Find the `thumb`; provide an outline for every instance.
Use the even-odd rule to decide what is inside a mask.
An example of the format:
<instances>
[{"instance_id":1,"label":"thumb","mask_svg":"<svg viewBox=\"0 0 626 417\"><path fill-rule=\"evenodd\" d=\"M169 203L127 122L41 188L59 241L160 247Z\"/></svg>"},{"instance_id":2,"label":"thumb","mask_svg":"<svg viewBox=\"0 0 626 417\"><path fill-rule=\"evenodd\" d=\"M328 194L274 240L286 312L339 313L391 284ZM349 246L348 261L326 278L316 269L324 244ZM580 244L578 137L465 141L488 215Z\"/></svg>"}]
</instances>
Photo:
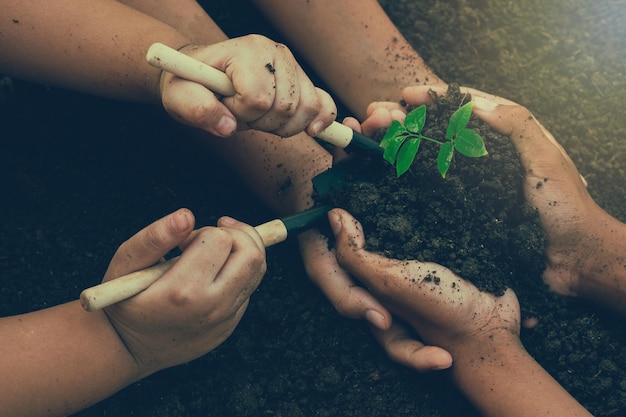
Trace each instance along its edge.
<instances>
[{"instance_id":1,"label":"thumb","mask_svg":"<svg viewBox=\"0 0 626 417\"><path fill-rule=\"evenodd\" d=\"M476 97L474 109L475 114L497 131L510 137L519 155L528 177L532 178L550 178L554 179L571 177L575 183L581 177L573 162L562 147L534 116L529 110L522 106L501 104Z\"/></svg>"},{"instance_id":2,"label":"thumb","mask_svg":"<svg viewBox=\"0 0 626 417\"><path fill-rule=\"evenodd\" d=\"M111 260L103 281L107 281L150 266L158 262L170 251L185 241L193 229L195 220L192 212L187 209L180 209L168 215L147 226L122 244L120 246Z\"/></svg>"},{"instance_id":3,"label":"thumb","mask_svg":"<svg viewBox=\"0 0 626 417\"><path fill-rule=\"evenodd\" d=\"M329 223L335 235L337 262L352 275L379 296L388 297L401 297L403 293L402 286L403 267L401 262L365 250L365 238L360 223L345 210L335 208L329 212Z\"/></svg>"}]
</instances>

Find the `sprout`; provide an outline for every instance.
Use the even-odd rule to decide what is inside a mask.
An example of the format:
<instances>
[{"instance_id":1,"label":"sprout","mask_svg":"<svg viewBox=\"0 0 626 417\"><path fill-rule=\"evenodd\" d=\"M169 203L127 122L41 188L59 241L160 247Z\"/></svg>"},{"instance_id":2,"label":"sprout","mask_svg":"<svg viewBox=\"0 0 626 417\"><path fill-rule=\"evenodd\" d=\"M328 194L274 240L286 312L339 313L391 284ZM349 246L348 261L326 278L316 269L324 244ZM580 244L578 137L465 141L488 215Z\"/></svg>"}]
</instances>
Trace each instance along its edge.
<instances>
[{"instance_id":1,"label":"sprout","mask_svg":"<svg viewBox=\"0 0 626 417\"><path fill-rule=\"evenodd\" d=\"M451 164L455 150L468 157L480 157L488 154L484 141L478 133L466 127L472 113L472 102L468 102L453 113L450 118L445 137L448 140L440 141L420 134L426 122L426 105L421 105L408 113L403 124L395 119L387 131L380 144L384 150L383 157L386 161L395 166L397 178L403 175L411 166L418 152L421 142L425 140L438 144L440 148L437 158L437 168L444 179Z\"/></svg>"}]
</instances>

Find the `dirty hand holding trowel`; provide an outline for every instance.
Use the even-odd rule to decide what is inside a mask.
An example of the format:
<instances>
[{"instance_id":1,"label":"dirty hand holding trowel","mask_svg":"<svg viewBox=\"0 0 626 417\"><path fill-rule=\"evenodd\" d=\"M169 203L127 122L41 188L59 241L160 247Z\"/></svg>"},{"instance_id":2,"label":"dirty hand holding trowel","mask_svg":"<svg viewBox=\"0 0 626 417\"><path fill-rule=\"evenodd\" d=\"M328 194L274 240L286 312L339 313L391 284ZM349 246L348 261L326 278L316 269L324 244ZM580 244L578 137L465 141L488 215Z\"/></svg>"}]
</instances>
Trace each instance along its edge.
<instances>
[{"instance_id":1,"label":"dirty hand holding trowel","mask_svg":"<svg viewBox=\"0 0 626 417\"><path fill-rule=\"evenodd\" d=\"M208 88L213 92L222 96L225 104L235 111L237 102L238 93L231 78L225 73L181 52L160 43L154 43L148 51L146 58L150 64L161 69L165 72L175 75L181 79L195 82ZM306 127L306 131L310 136L314 136L340 148L355 148L382 154L382 150L377 142L333 120L336 114L336 108L330 96L322 90L316 89L320 97L331 103L334 108L331 119L315 120ZM283 136L289 136L288 132L294 134L299 132L293 129L287 129L288 125L283 126L279 129L268 129L258 120L253 122L248 122L247 127L271 132ZM289 126L298 126L297 122L303 117L296 113L291 115ZM323 108L318 115L318 119L322 118L324 110L331 105L325 102ZM272 67L267 70L274 75L276 69L270 64L266 64ZM317 128L322 120L324 129ZM168 82L175 82L170 78ZM239 124L243 124L240 119Z\"/></svg>"},{"instance_id":2,"label":"dirty hand holding trowel","mask_svg":"<svg viewBox=\"0 0 626 417\"><path fill-rule=\"evenodd\" d=\"M218 136L230 136L238 130L253 129L273 133L282 136L292 136L305 130L310 134L321 130L332 122L336 115L336 105L328 93L314 86L286 47L277 47L276 43L258 35L250 35L209 46L188 45L182 48L183 53L160 44L150 49L155 55L150 63L162 69L159 86L164 107L174 118L188 124L202 128ZM207 78L214 80L215 75L224 77L215 84L206 82ZM249 42L248 48L241 48L240 42ZM183 70L185 74L176 74L177 70ZM211 65L226 72L215 70ZM211 89L199 88L198 84ZM225 47L230 47L227 55Z\"/></svg>"}]
</instances>

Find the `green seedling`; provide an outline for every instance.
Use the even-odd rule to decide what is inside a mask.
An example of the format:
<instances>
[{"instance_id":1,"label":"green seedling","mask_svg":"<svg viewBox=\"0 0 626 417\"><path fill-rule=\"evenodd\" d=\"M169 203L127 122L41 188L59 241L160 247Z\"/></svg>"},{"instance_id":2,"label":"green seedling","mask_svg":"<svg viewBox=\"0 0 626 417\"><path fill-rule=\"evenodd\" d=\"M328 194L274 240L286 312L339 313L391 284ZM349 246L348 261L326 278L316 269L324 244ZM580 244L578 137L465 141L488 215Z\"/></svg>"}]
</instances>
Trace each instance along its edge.
<instances>
[{"instance_id":1,"label":"green seedling","mask_svg":"<svg viewBox=\"0 0 626 417\"><path fill-rule=\"evenodd\" d=\"M439 140L422 135L421 133L426 121L426 105L421 105L408 113L403 124L395 119L379 145L384 149L383 158L388 162L396 167L396 174L398 178L409 170L418 152L421 142L425 140L438 144L440 148L437 158L437 166L440 174L444 179L451 164L455 150L468 157L480 157L488 154L483 138L476 132L466 127L472 112L472 102L468 102L451 115L444 140Z\"/></svg>"}]
</instances>

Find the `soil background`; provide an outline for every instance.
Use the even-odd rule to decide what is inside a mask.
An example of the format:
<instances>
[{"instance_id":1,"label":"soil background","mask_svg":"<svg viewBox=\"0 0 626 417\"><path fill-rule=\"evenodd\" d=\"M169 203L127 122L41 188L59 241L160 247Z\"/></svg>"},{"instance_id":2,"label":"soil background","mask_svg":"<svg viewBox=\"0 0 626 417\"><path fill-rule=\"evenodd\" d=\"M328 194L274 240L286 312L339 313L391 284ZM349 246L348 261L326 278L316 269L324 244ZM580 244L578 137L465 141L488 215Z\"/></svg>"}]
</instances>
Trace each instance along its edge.
<instances>
[{"instance_id":1,"label":"soil background","mask_svg":"<svg viewBox=\"0 0 626 417\"><path fill-rule=\"evenodd\" d=\"M82 289L98 283L117 246L143 226L183 205L195 211L199 225L212 224L225 213L257 225L273 217L220 161L200 151L160 109L97 98L6 78L1 83L0 140L0 310L3 315L18 314L76 299ZM155 374L78 415L83 416L333 416L471 416L478 415L449 382L446 372L417 374L391 362L376 343L364 323L341 318L305 275L293 240L268 250L268 272L239 327L221 347L194 362ZM589 190L598 203L621 221L626 221L625 187L626 121L622 114L626 93L626 0L529 0L522 2L498 0L385 0L380 2L427 62L444 80L470 86L515 100L529 107L567 150L589 183ZM528 351L596 416L626 416L626 337L622 320L578 300L563 300L547 311L535 329L521 332ZM205 2L207 9L231 37L254 32L281 39L245 0Z\"/></svg>"}]
</instances>

